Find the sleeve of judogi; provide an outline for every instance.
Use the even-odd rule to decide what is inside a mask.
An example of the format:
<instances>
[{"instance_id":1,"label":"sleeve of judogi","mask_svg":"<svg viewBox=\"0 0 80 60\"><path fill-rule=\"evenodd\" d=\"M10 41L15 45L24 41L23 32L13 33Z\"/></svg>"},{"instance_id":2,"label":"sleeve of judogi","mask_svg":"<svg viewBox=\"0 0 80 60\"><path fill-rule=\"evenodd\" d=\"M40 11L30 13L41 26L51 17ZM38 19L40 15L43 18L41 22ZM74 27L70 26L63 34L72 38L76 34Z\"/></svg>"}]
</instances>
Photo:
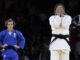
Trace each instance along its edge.
<instances>
[{"instance_id":1,"label":"sleeve of judogi","mask_svg":"<svg viewBox=\"0 0 80 60\"><path fill-rule=\"evenodd\" d=\"M51 16L49 19L49 23L52 27L54 20L53 22L54 16Z\"/></svg>"},{"instance_id":2,"label":"sleeve of judogi","mask_svg":"<svg viewBox=\"0 0 80 60\"><path fill-rule=\"evenodd\" d=\"M18 39L20 42L19 41L19 46L22 50L24 48L25 44L25 39L21 32L17 31Z\"/></svg>"},{"instance_id":3,"label":"sleeve of judogi","mask_svg":"<svg viewBox=\"0 0 80 60\"><path fill-rule=\"evenodd\" d=\"M57 20L57 16L51 16L49 19L49 23L51 26L56 25L58 25L58 21L55 20Z\"/></svg>"},{"instance_id":4,"label":"sleeve of judogi","mask_svg":"<svg viewBox=\"0 0 80 60\"><path fill-rule=\"evenodd\" d=\"M2 44L1 39L2 41L3 37L4 32L0 32L0 47Z\"/></svg>"},{"instance_id":5,"label":"sleeve of judogi","mask_svg":"<svg viewBox=\"0 0 80 60\"><path fill-rule=\"evenodd\" d=\"M0 47L2 45L1 40L1 31L0 34Z\"/></svg>"},{"instance_id":6,"label":"sleeve of judogi","mask_svg":"<svg viewBox=\"0 0 80 60\"><path fill-rule=\"evenodd\" d=\"M60 19L59 16L51 16L49 19L49 23L52 29L53 28L58 28L60 23Z\"/></svg>"},{"instance_id":7,"label":"sleeve of judogi","mask_svg":"<svg viewBox=\"0 0 80 60\"><path fill-rule=\"evenodd\" d=\"M72 20L71 16L66 15L64 18L63 25L64 28L69 28L70 25Z\"/></svg>"}]
</instances>

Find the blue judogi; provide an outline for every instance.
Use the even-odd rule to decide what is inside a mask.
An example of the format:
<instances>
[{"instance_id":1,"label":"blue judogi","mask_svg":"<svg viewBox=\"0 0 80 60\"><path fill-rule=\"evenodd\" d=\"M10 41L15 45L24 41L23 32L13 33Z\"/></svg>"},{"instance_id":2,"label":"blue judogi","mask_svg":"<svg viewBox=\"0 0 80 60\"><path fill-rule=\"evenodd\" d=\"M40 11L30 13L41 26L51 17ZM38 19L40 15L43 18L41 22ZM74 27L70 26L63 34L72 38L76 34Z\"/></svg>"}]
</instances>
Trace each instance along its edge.
<instances>
[{"instance_id":1,"label":"blue judogi","mask_svg":"<svg viewBox=\"0 0 80 60\"><path fill-rule=\"evenodd\" d=\"M0 33L0 46L6 44L10 46L18 45L21 49L23 49L25 44L25 39L20 31L13 29L11 34L10 36L7 28L6 30L5 30L1 32ZM11 49L7 49L7 50L2 51L3 60L18 60L18 54L15 50ZM3 43L1 41L2 39ZM20 42L19 43L19 44L16 43Z\"/></svg>"}]
</instances>

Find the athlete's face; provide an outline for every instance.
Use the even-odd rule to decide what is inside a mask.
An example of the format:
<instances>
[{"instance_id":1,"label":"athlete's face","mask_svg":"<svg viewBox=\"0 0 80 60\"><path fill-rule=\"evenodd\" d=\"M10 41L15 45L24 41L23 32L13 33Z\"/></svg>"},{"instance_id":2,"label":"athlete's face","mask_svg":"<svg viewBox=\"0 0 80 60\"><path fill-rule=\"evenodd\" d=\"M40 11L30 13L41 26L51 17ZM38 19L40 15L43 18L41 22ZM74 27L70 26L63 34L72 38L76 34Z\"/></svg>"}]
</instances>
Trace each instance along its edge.
<instances>
[{"instance_id":1,"label":"athlete's face","mask_svg":"<svg viewBox=\"0 0 80 60\"><path fill-rule=\"evenodd\" d=\"M58 5L55 11L56 14L60 15L65 13L63 6L59 5L59 7Z\"/></svg>"},{"instance_id":2,"label":"athlete's face","mask_svg":"<svg viewBox=\"0 0 80 60\"><path fill-rule=\"evenodd\" d=\"M12 30L14 25L13 22L8 22L7 24L7 28L11 30Z\"/></svg>"}]
</instances>

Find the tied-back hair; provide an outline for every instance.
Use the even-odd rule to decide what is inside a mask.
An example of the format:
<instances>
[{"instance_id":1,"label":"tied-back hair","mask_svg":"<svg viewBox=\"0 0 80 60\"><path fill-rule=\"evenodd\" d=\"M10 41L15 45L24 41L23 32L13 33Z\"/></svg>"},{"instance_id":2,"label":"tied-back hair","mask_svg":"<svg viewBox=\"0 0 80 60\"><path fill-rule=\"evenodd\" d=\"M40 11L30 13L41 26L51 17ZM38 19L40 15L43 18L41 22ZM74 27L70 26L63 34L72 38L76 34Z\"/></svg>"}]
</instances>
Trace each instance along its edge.
<instances>
[{"instance_id":1,"label":"tied-back hair","mask_svg":"<svg viewBox=\"0 0 80 60\"><path fill-rule=\"evenodd\" d=\"M61 3L59 3L55 5L54 8L54 12L53 12L55 16L56 14L56 12L55 11L58 6L62 6L64 10L64 16L66 14L64 5Z\"/></svg>"},{"instance_id":2,"label":"tied-back hair","mask_svg":"<svg viewBox=\"0 0 80 60\"><path fill-rule=\"evenodd\" d=\"M13 22L13 25L15 28L16 24L14 20L10 18L11 19L6 20L5 22L5 26L7 26L8 22Z\"/></svg>"}]
</instances>

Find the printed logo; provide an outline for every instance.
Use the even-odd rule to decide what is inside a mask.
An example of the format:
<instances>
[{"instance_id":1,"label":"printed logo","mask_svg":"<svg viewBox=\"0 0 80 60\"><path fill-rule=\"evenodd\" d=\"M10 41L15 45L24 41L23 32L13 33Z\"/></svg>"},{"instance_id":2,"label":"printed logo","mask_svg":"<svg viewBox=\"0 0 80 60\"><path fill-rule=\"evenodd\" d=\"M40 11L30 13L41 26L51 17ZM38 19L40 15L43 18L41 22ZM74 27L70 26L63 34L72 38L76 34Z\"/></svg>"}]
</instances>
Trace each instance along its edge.
<instances>
[{"instance_id":1,"label":"printed logo","mask_svg":"<svg viewBox=\"0 0 80 60\"><path fill-rule=\"evenodd\" d=\"M16 33L14 33L14 37L16 37Z\"/></svg>"}]
</instances>

